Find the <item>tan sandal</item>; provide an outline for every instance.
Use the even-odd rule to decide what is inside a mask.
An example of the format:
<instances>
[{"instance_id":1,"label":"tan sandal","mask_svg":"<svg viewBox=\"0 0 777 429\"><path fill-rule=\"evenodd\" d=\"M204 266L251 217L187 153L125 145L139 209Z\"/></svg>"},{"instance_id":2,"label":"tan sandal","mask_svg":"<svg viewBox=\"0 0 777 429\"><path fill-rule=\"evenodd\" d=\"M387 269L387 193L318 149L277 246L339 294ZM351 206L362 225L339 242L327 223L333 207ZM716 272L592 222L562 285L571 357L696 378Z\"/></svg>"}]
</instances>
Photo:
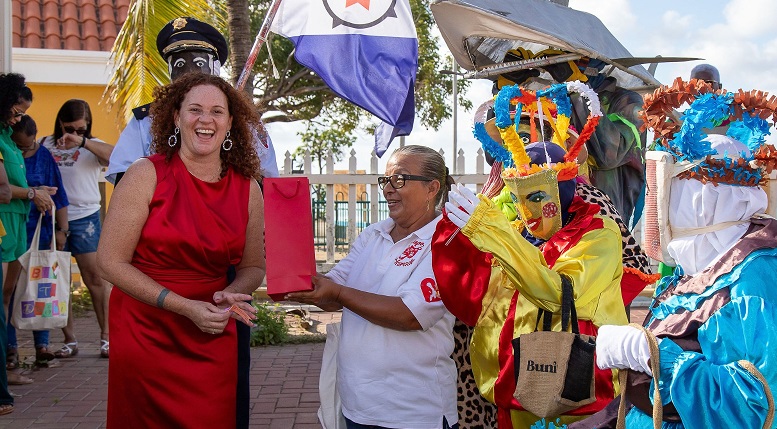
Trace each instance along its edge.
<instances>
[{"instance_id":1,"label":"tan sandal","mask_svg":"<svg viewBox=\"0 0 777 429\"><path fill-rule=\"evenodd\" d=\"M24 385L31 384L35 381L30 378L15 372L7 372L7 381L9 385Z\"/></svg>"},{"instance_id":2,"label":"tan sandal","mask_svg":"<svg viewBox=\"0 0 777 429\"><path fill-rule=\"evenodd\" d=\"M0 404L0 416L12 413L14 410L14 405L12 404Z\"/></svg>"},{"instance_id":3,"label":"tan sandal","mask_svg":"<svg viewBox=\"0 0 777 429\"><path fill-rule=\"evenodd\" d=\"M76 340L75 342L65 343L62 348L61 348L54 353L56 358L68 358L76 356L78 353L78 344Z\"/></svg>"}]
</instances>

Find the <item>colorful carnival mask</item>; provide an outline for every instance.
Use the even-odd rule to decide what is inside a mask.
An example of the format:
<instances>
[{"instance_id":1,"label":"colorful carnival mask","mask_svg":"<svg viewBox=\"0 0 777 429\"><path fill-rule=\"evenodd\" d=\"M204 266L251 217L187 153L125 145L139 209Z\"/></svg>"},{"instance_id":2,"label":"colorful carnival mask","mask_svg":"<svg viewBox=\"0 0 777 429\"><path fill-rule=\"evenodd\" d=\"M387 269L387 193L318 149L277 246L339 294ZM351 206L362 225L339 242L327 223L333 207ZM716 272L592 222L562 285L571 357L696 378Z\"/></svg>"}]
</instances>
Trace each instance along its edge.
<instances>
[{"instance_id":1,"label":"colorful carnival mask","mask_svg":"<svg viewBox=\"0 0 777 429\"><path fill-rule=\"evenodd\" d=\"M696 228L680 227L670 222L670 204L672 184L677 179L695 180L705 184L744 187L768 187L768 177L777 164L777 150L771 144L765 144L765 138L777 118L777 98L760 91L739 91L735 93L714 89L703 80L684 81L678 77L671 86L663 86L645 97L643 117L646 128L652 129L656 137L655 149L646 153L647 192L646 197L646 219L643 245L648 256L671 265L676 263L669 254L668 244L675 239L713 232L730 227L733 222L723 222ZM707 135L707 131L723 123L729 123L726 135L733 143L730 150L716 149L713 143L719 140ZM676 121L674 111L687 104L682 114L682 122ZM771 207L766 213L774 214L773 200Z\"/></svg>"},{"instance_id":2,"label":"colorful carnival mask","mask_svg":"<svg viewBox=\"0 0 777 429\"><path fill-rule=\"evenodd\" d=\"M563 227L562 214L572 197L574 187L572 181L578 173L577 156L593 132L602 114L598 98L590 88L580 82L569 82L565 84L556 84L535 93L517 86L505 86L498 92L493 104L495 123L504 146L496 142L487 132L484 122L478 123L476 114L475 135L489 153L496 154L495 159L508 167L501 173L501 178L514 196L517 208L526 227L534 237L546 240ZM547 120L553 130L552 142L531 144L531 156L514 118L520 118L525 108L531 118L537 115L541 123ZM576 142L566 151L564 145L569 135L569 122L571 114L571 102L568 95L569 91L578 93L587 99L590 115ZM537 141L536 121L529 121L529 140ZM564 192L559 192L559 182L564 183ZM511 106L515 106L515 113L511 114Z\"/></svg>"},{"instance_id":3,"label":"colorful carnival mask","mask_svg":"<svg viewBox=\"0 0 777 429\"><path fill-rule=\"evenodd\" d=\"M557 179L558 173L554 170L548 169L516 181L510 188L518 213L529 233L534 237L547 240L562 228L561 201Z\"/></svg>"}]
</instances>

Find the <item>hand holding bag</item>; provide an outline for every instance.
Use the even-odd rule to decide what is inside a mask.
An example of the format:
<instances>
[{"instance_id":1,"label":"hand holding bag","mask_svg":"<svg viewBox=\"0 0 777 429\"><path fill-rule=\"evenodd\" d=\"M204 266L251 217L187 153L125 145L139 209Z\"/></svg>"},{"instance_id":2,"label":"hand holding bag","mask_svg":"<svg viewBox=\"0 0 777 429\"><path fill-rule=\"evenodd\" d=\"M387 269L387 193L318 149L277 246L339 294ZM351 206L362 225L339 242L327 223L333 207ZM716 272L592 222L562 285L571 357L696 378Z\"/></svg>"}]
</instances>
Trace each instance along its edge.
<instances>
[{"instance_id":1,"label":"hand holding bag","mask_svg":"<svg viewBox=\"0 0 777 429\"><path fill-rule=\"evenodd\" d=\"M522 335L512 340L514 351L514 364L516 379L516 387L514 395L524 409L540 417L551 418L595 401L594 366L595 341L593 337L580 334L574 302L572 284L569 278L562 274L562 315L562 331L551 331L552 314L542 309L539 310L534 332ZM542 318L543 331L536 330ZM572 332L566 332L570 324Z\"/></svg>"},{"instance_id":2,"label":"hand holding bag","mask_svg":"<svg viewBox=\"0 0 777 429\"><path fill-rule=\"evenodd\" d=\"M313 233L312 213L308 179L304 177L286 177L282 178L265 178L264 183L264 207L267 290L268 295L275 301L282 300L287 293L313 290L312 278L316 273Z\"/></svg>"},{"instance_id":3,"label":"hand holding bag","mask_svg":"<svg viewBox=\"0 0 777 429\"><path fill-rule=\"evenodd\" d=\"M13 313L11 320L12 325L18 329L27 330L47 330L66 326L68 317L70 294L71 272L71 256L70 252L56 250L56 234L52 234L52 240L49 250L39 250L41 222L44 216L41 212L38 222L30 247L18 260L22 267L15 289ZM54 223L54 216L52 215L52 227Z\"/></svg>"}]
</instances>

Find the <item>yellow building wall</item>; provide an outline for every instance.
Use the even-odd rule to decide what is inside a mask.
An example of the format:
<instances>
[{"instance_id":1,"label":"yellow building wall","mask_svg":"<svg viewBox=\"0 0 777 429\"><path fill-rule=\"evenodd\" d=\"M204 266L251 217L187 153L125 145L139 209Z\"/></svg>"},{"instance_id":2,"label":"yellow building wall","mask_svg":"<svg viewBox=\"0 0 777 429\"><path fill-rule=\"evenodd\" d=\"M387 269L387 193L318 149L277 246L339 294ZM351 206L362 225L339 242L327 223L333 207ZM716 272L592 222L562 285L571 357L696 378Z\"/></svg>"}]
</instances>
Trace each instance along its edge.
<instances>
[{"instance_id":1,"label":"yellow building wall","mask_svg":"<svg viewBox=\"0 0 777 429\"><path fill-rule=\"evenodd\" d=\"M123 127L114 113L109 111L101 102L104 86L71 85L55 85L28 83L33 93L33 103L27 112L36 122L38 129L38 138L53 134L56 116L62 104L68 100L76 98L85 100L89 105L92 112L92 135L110 144L115 144ZM114 187L108 182L101 182L101 189L104 199L103 210L107 209L107 205Z\"/></svg>"}]
</instances>

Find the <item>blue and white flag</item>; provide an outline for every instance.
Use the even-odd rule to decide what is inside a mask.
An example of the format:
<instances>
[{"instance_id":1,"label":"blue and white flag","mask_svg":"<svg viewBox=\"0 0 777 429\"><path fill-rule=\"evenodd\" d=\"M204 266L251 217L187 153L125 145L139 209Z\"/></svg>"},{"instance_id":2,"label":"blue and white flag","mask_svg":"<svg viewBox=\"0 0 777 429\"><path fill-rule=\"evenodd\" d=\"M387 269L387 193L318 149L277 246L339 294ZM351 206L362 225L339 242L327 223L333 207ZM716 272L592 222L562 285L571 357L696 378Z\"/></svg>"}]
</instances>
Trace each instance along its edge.
<instances>
[{"instance_id":1,"label":"blue and white flag","mask_svg":"<svg viewBox=\"0 0 777 429\"><path fill-rule=\"evenodd\" d=\"M415 113L414 98L414 87L418 62L418 43L409 0L280 0L281 4L271 26L271 31L289 38L295 44L295 57L298 62L316 72L336 94L372 113L392 128L391 132L376 135L376 151L380 157L394 136L408 135L412 130ZM389 141L377 141L389 137Z\"/></svg>"}]
</instances>

